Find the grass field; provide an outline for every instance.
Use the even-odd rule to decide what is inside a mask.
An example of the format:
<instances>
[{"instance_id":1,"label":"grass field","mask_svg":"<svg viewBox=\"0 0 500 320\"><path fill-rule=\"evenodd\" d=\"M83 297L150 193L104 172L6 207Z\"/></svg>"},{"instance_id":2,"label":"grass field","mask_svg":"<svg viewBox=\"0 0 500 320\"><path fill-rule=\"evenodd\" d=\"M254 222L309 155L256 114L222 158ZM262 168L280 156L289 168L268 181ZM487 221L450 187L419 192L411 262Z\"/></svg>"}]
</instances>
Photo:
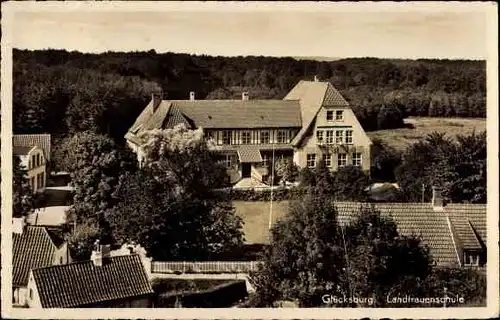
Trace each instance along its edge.
<instances>
[{"instance_id":1,"label":"grass field","mask_svg":"<svg viewBox=\"0 0 500 320\"><path fill-rule=\"evenodd\" d=\"M405 119L405 123L413 125L413 128L405 128L367 132L368 136L371 138L379 138L398 150L404 150L407 146L416 142L430 133L436 131L445 133L452 138L458 134L469 134L474 130L477 132L486 130L486 118L443 118L421 117L413 117Z\"/></svg>"},{"instance_id":2,"label":"grass field","mask_svg":"<svg viewBox=\"0 0 500 320\"><path fill-rule=\"evenodd\" d=\"M268 243L269 235L270 201L233 201L236 210L236 214L242 218L243 218L244 222L243 230L245 234L245 239L247 244L263 244ZM274 224L279 219L285 216L288 210L288 201L273 201L273 210L272 220Z\"/></svg>"}]
</instances>

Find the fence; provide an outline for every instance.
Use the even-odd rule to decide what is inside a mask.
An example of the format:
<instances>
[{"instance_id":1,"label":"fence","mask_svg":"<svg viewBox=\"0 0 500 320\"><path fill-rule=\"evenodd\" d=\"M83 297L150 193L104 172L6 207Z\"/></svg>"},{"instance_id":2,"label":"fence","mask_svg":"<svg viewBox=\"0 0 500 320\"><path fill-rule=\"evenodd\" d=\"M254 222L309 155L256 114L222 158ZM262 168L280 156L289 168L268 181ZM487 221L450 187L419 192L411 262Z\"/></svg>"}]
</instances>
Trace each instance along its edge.
<instances>
[{"instance_id":1,"label":"fence","mask_svg":"<svg viewBox=\"0 0 500 320\"><path fill-rule=\"evenodd\" d=\"M151 272L154 273L226 273L249 273L258 269L258 265L263 262L258 261L250 261L246 262L238 261L217 261L195 262L176 262L154 261L151 264Z\"/></svg>"}]
</instances>

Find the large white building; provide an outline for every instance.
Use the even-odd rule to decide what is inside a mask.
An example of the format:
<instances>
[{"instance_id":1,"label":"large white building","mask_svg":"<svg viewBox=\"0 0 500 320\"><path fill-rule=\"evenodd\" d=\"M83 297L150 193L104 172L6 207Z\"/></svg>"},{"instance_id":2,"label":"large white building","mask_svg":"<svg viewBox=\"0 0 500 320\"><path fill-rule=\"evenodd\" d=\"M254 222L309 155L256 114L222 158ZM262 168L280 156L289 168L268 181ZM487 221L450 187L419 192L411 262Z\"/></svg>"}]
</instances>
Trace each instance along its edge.
<instances>
[{"instance_id":1,"label":"large white building","mask_svg":"<svg viewBox=\"0 0 500 320\"><path fill-rule=\"evenodd\" d=\"M371 141L364 131L348 103L329 82L313 81L301 81L281 100L254 100L245 92L240 100L195 100L195 93L191 92L188 100L163 100L161 96L155 95L143 111L125 136L128 144L138 155L139 161L142 159L140 134L146 130L172 128L181 123L192 129L202 128L207 139L212 139L215 144L214 151L218 153L219 160L227 165L233 183L248 176L264 182L268 173L268 166L274 150L275 159L282 157L292 159L297 166L314 168L320 159L324 159L325 163L332 171L347 165L357 165L367 172L370 167L370 153Z\"/></svg>"}]
</instances>

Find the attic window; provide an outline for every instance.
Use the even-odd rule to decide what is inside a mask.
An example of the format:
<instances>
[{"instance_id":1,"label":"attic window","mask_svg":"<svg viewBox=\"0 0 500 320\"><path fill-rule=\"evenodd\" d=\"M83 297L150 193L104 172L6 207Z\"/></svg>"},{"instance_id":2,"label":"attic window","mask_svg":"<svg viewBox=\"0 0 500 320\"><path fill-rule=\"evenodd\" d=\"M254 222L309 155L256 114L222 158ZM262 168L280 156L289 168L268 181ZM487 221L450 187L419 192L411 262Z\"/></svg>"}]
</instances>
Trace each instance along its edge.
<instances>
[{"instance_id":1,"label":"attic window","mask_svg":"<svg viewBox=\"0 0 500 320\"><path fill-rule=\"evenodd\" d=\"M479 264L479 253L475 251L464 250L464 265L467 266L478 266Z\"/></svg>"},{"instance_id":2,"label":"attic window","mask_svg":"<svg viewBox=\"0 0 500 320\"><path fill-rule=\"evenodd\" d=\"M337 110L336 113L336 119L334 120L343 120L343 110Z\"/></svg>"},{"instance_id":3,"label":"attic window","mask_svg":"<svg viewBox=\"0 0 500 320\"><path fill-rule=\"evenodd\" d=\"M326 113L326 117L327 121L333 121L334 119L334 111L330 110L329 109Z\"/></svg>"}]
</instances>

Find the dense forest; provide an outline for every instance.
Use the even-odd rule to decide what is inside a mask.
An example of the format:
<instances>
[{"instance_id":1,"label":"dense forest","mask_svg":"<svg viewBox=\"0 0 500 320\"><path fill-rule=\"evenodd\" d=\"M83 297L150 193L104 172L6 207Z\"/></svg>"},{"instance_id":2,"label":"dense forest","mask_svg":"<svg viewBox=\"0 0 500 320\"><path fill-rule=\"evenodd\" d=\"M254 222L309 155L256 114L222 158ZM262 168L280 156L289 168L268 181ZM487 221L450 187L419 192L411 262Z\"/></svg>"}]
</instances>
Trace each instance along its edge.
<instances>
[{"instance_id":1,"label":"dense forest","mask_svg":"<svg viewBox=\"0 0 500 320\"><path fill-rule=\"evenodd\" d=\"M149 100L151 93L161 91L167 99L186 99L190 91L195 91L197 98L223 99L240 97L241 91L249 91L252 99L282 98L301 79L311 79L316 75L323 81L330 81L350 102L366 131L403 126L403 118L410 116L486 117L486 74L484 61L418 60L394 60L370 58L351 58L327 62L286 58L256 57L224 57L198 56L185 54L146 52L89 54L59 50L29 51L25 50L14 50L13 78L14 82L14 129L16 133L34 133L49 132L56 138L87 130L109 135L119 143L123 143L123 135Z\"/></svg>"}]
</instances>

